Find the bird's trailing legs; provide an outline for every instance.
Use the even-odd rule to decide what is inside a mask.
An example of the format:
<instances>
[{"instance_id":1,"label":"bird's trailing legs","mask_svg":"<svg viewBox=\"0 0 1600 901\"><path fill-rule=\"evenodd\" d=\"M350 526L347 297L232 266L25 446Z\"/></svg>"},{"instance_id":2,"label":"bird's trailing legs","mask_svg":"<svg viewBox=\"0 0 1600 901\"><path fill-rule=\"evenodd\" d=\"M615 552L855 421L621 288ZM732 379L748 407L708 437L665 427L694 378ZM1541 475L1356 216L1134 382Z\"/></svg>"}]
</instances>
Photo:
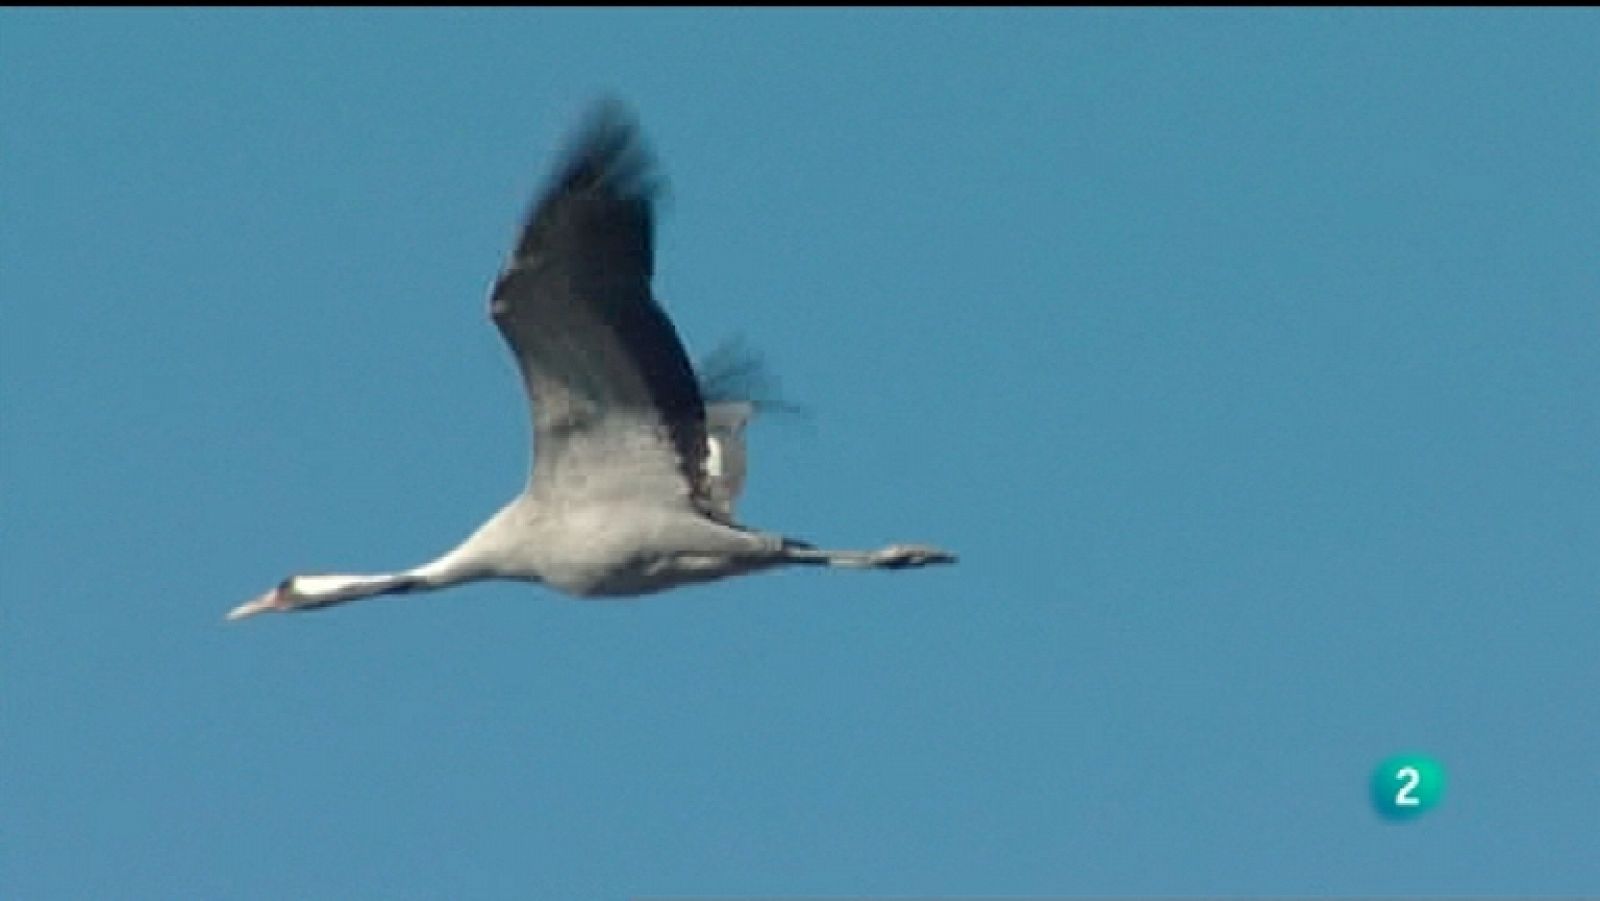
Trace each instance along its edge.
<instances>
[{"instance_id":1,"label":"bird's trailing legs","mask_svg":"<svg viewBox=\"0 0 1600 901\"><path fill-rule=\"evenodd\" d=\"M914 544L895 544L873 551L820 549L801 542L786 540L783 551L785 560L794 564L866 569L902 569L957 562L954 554L931 546Z\"/></svg>"},{"instance_id":2,"label":"bird's trailing legs","mask_svg":"<svg viewBox=\"0 0 1600 901\"><path fill-rule=\"evenodd\" d=\"M956 562L956 555L932 546L913 544L894 544L875 550L842 550L820 549L808 543L773 533L756 531L697 518L680 524L679 536L693 535L693 539L667 551L664 568L674 570L681 581L703 581L790 565L823 566L840 568L900 570Z\"/></svg>"}]
</instances>

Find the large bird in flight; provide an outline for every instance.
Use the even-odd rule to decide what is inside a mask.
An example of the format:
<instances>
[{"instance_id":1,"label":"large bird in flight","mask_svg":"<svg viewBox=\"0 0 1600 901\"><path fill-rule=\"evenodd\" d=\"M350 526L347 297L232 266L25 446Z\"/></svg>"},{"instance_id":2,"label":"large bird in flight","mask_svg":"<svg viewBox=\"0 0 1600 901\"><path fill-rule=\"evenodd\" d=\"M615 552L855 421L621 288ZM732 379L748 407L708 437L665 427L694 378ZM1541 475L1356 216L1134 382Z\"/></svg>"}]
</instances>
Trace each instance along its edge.
<instances>
[{"instance_id":1,"label":"large bird in flight","mask_svg":"<svg viewBox=\"0 0 1600 901\"><path fill-rule=\"evenodd\" d=\"M712 397L692 366L671 323L652 295L654 183L651 158L632 118L613 100L596 106L529 217L508 263L493 286L488 312L516 358L531 406L535 450L531 475L523 491L458 546L429 563L391 574L299 574L227 614L230 620L265 612L317 609L368 597L431 590L482 579L523 580L579 597L632 596L790 565L899 569L954 562L954 554L922 544L897 544L871 551L829 550L736 523L733 508L745 478L743 427L755 408L746 398Z\"/></svg>"}]
</instances>

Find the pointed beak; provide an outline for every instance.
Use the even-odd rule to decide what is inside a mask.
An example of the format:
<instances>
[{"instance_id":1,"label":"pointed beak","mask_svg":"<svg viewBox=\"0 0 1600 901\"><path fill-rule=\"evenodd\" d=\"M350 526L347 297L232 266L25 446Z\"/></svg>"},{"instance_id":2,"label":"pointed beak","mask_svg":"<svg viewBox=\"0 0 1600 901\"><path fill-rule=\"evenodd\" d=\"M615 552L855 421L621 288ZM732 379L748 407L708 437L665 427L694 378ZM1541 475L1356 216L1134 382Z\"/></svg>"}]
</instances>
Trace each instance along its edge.
<instances>
[{"instance_id":1,"label":"pointed beak","mask_svg":"<svg viewBox=\"0 0 1600 901\"><path fill-rule=\"evenodd\" d=\"M281 603L279 589L273 589L260 597L235 608L227 614L226 619L232 621L243 619L260 613L286 609L285 605Z\"/></svg>"}]
</instances>

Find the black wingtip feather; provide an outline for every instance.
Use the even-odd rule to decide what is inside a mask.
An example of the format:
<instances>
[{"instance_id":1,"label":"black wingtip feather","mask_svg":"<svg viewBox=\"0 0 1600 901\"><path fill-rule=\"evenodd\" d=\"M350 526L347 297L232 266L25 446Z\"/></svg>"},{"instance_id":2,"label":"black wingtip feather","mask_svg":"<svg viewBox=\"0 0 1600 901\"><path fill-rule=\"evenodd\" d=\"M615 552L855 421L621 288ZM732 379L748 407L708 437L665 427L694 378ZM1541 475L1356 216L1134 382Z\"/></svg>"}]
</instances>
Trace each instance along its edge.
<instances>
[{"instance_id":1,"label":"black wingtip feather","mask_svg":"<svg viewBox=\"0 0 1600 901\"><path fill-rule=\"evenodd\" d=\"M518 259L536 253L542 242L552 240L557 229L564 226L563 213L575 203L612 207L612 213L623 212L644 244L636 250L647 266L653 251L653 203L660 189L655 160L643 137L637 118L625 103L611 96L594 103L569 142L551 180L535 204L515 252Z\"/></svg>"},{"instance_id":2,"label":"black wingtip feather","mask_svg":"<svg viewBox=\"0 0 1600 901\"><path fill-rule=\"evenodd\" d=\"M553 189L557 191L580 191L604 186L624 195L649 193L648 174L654 163L644 143L637 119L630 108L615 98L605 98L593 105L574 134L563 157L564 161L558 168Z\"/></svg>"}]
</instances>

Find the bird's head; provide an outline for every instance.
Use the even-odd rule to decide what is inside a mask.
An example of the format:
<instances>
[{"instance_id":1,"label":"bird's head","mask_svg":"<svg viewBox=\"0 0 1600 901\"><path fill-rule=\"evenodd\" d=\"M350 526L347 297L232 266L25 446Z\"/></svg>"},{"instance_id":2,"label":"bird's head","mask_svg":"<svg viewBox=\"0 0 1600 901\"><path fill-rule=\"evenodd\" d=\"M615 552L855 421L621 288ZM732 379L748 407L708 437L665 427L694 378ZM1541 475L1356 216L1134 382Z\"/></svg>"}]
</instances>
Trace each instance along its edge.
<instances>
[{"instance_id":1,"label":"bird's head","mask_svg":"<svg viewBox=\"0 0 1600 901\"><path fill-rule=\"evenodd\" d=\"M237 620L265 612L278 611L282 612L291 611L301 604L306 595L299 588L299 583L303 576L290 576L262 595L231 610L227 615L227 620Z\"/></svg>"},{"instance_id":2,"label":"bird's head","mask_svg":"<svg viewBox=\"0 0 1600 901\"><path fill-rule=\"evenodd\" d=\"M235 608L227 616L227 620L236 620L266 612L287 612L310 607L323 606L366 594L362 589L365 581L358 576L319 575L294 575L285 579L272 589L259 597Z\"/></svg>"},{"instance_id":3,"label":"bird's head","mask_svg":"<svg viewBox=\"0 0 1600 901\"><path fill-rule=\"evenodd\" d=\"M283 612L328 606L375 595L404 592L427 586L424 580L409 573L388 575L305 574L290 576L261 596L234 609L226 616L228 620L242 619L259 613L275 611Z\"/></svg>"}]
</instances>

